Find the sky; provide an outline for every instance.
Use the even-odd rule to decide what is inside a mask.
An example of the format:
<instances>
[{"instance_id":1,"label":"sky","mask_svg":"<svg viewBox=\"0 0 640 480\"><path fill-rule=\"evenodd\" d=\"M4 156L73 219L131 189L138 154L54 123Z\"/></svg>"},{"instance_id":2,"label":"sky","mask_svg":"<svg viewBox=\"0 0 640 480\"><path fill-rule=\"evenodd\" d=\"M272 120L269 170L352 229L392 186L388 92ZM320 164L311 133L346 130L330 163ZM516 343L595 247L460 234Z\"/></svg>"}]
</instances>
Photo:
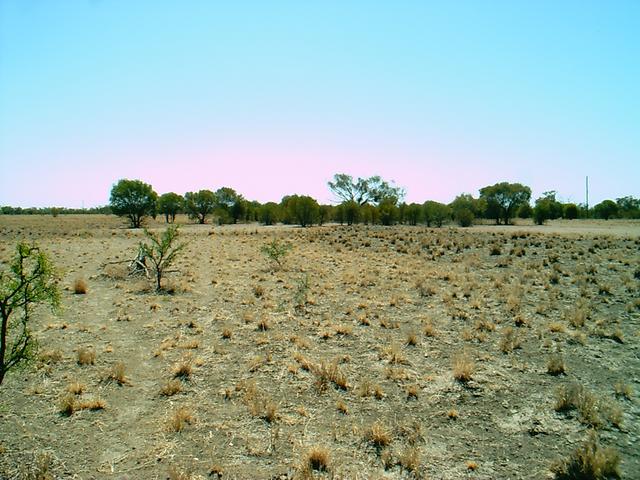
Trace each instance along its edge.
<instances>
[{"instance_id":1,"label":"sky","mask_svg":"<svg viewBox=\"0 0 640 480\"><path fill-rule=\"evenodd\" d=\"M585 176L589 176L589 204L629 195L640 197L640 2L636 0L371 1L75 0L0 0L0 205L86 207L108 204L111 187L121 178L139 179L152 185L159 194L231 187L250 200L277 201L287 194L307 194L326 204L335 200L326 184L338 172L362 178L377 175L407 189L406 202L451 201L462 192L478 195L479 188L506 180L531 186L533 199L552 189L561 201L585 201Z\"/></svg>"}]
</instances>

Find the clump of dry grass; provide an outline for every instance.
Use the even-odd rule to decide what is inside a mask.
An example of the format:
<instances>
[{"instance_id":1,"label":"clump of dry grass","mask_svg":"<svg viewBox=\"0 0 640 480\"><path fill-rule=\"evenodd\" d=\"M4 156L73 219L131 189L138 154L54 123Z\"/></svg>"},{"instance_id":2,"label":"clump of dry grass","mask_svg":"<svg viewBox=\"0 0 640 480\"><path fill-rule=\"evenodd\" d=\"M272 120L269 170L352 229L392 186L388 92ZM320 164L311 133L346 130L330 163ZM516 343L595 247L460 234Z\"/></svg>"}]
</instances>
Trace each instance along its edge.
<instances>
[{"instance_id":1,"label":"clump of dry grass","mask_svg":"<svg viewBox=\"0 0 640 480\"><path fill-rule=\"evenodd\" d=\"M106 381L114 381L121 386L130 383L125 374L126 368L125 363L121 361L114 364L107 374Z\"/></svg>"},{"instance_id":2,"label":"clump of dry grass","mask_svg":"<svg viewBox=\"0 0 640 480\"><path fill-rule=\"evenodd\" d=\"M77 402L75 397L73 394L69 393L62 398L59 405L59 410L62 415L67 416L71 416L77 409Z\"/></svg>"},{"instance_id":3,"label":"clump of dry grass","mask_svg":"<svg viewBox=\"0 0 640 480\"><path fill-rule=\"evenodd\" d=\"M402 350L402 347L395 343L389 345L382 348L380 353L379 358L388 360L389 363L394 364L406 364L408 363L407 359Z\"/></svg>"},{"instance_id":4,"label":"clump of dry grass","mask_svg":"<svg viewBox=\"0 0 640 480\"><path fill-rule=\"evenodd\" d=\"M415 346L418 344L419 340L417 332L416 332L412 330L412 331L407 332L406 339L406 345L411 346Z\"/></svg>"},{"instance_id":5,"label":"clump of dry grass","mask_svg":"<svg viewBox=\"0 0 640 480\"><path fill-rule=\"evenodd\" d=\"M86 280L83 278L76 278L74 282L73 287L74 294L86 294L88 291L88 286Z\"/></svg>"},{"instance_id":6,"label":"clump of dry grass","mask_svg":"<svg viewBox=\"0 0 640 480\"><path fill-rule=\"evenodd\" d=\"M313 471L324 472L328 472L330 468L330 462L331 458L329 450L325 447L320 446L316 446L310 448L306 453L305 457L304 462L305 467Z\"/></svg>"},{"instance_id":7,"label":"clump of dry grass","mask_svg":"<svg viewBox=\"0 0 640 480\"><path fill-rule=\"evenodd\" d=\"M547 373L555 376L567 373L566 372L566 368L565 363L563 357L559 354L553 354L549 359L547 365Z\"/></svg>"},{"instance_id":8,"label":"clump of dry grass","mask_svg":"<svg viewBox=\"0 0 640 480\"><path fill-rule=\"evenodd\" d=\"M424 279L421 278L415 281L415 286L418 292L421 297L430 297L436 294L436 290L432 285L427 285Z\"/></svg>"},{"instance_id":9,"label":"clump of dry grass","mask_svg":"<svg viewBox=\"0 0 640 480\"><path fill-rule=\"evenodd\" d=\"M181 432L187 425L191 425L195 423L195 419L191 411L186 407L180 407L171 414L168 421L168 427L170 431Z\"/></svg>"},{"instance_id":10,"label":"clump of dry grass","mask_svg":"<svg viewBox=\"0 0 640 480\"><path fill-rule=\"evenodd\" d=\"M164 396L172 396L177 394L182 391L182 382L176 379L172 379L162 386L161 391L160 389L160 394Z\"/></svg>"},{"instance_id":11,"label":"clump of dry grass","mask_svg":"<svg viewBox=\"0 0 640 480\"><path fill-rule=\"evenodd\" d=\"M300 352L295 352L293 356L296 361L304 371L310 371L313 369L314 365L312 361L307 357L305 356Z\"/></svg>"},{"instance_id":12,"label":"clump of dry grass","mask_svg":"<svg viewBox=\"0 0 640 480\"><path fill-rule=\"evenodd\" d=\"M106 408L106 402L100 398L96 398L79 401L73 393L68 393L60 400L59 409L60 413L65 416L72 416L76 411L85 410L89 410L94 411Z\"/></svg>"},{"instance_id":13,"label":"clump of dry grass","mask_svg":"<svg viewBox=\"0 0 640 480\"><path fill-rule=\"evenodd\" d=\"M595 480L616 479L621 478L621 473L619 468L620 460L620 455L615 449L601 447L596 433L591 431L588 438L585 443L571 454L567 459L555 461L551 468L557 480L562 480L591 479Z\"/></svg>"},{"instance_id":14,"label":"clump of dry grass","mask_svg":"<svg viewBox=\"0 0 640 480\"><path fill-rule=\"evenodd\" d=\"M419 385L413 384L406 387L406 389L407 399L411 400L412 399L417 399L419 394L420 389Z\"/></svg>"},{"instance_id":15,"label":"clump of dry grass","mask_svg":"<svg viewBox=\"0 0 640 480\"><path fill-rule=\"evenodd\" d=\"M408 447L399 455L398 462L403 469L407 471L412 473L416 473L419 471L421 463L420 458L420 450L416 447Z\"/></svg>"},{"instance_id":16,"label":"clump of dry grass","mask_svg":"<svg viewBox=\"0 0 640 480\"><path fill-rule=\"evenodd\" d=\"M388 446L392 441L393 438L391 433L385 425L379 421L376 421L366 430L365 435L365 440L372 444L376 449L381 449Z\"/></svg>"},{"instance_id":17,"label":"clump of dry grass","mask_svg":"<svg viewBox=\"0 0 640 480\"><path fill-rule=\"evenodd\" d=\"M342 400L338 400L337 404L336 402L336 407L338 411L344 415L348 415L349 412L347 404Z\"/></svg>"},{"instance_id":18,"label":"clump of dry grass","mask_svg":"<svg viewBox=\"0 0 640 480\"><path fill-rule=\"evenodd\" d=\"M453 360L453 374L454 378L460 382L465 383L471 380L473 374L475 370L475 364L473 360L468 353L463 353L455 356Z\"/></svg>"},{"instance_id":19,"label":"clump of dry grass","mask_svg":"<svg viewBox=\"0 0 640 480\"><path fill-rule=\"evenodd\" d=\"M87 400L81 401L78 409L83 410L89 410L93 411L102 410L106 408L106 402L100 398L95 398Z\"/></svg>"},{"instance_id":20,"label":"clump of dry grass","mask_svg":"<svg viewBox=\"0 0 640 480\"><path fill-rule=\"evenodd\" d=\"M633 390L632 386L623 382L617 382L614 386L614 392L617 397L623 397L630 401L633 397Z\"/></svg>"},{"instance_id":21,"label":"clump of dry grass","mask_svg":"<svg viewBox=\"0 0 640 480\"><path fill-rule=\"evenodd\" d=\"M173 371L174 378L179 378L184 380L189 379L193 372L193 366L191 357L187 356L182 358L183 359L174 366Z\"/></svg>"},{"instance_id":22,"label":"clump of dry grass","mask_svg":"<svg viewBox=\"0 0 640 480\"><path fill-rule=\"evenodd\" d=\"M436 330L431 320L426 320L423 324L422 328L423 334L427 337L435 337L436 335Z\"/></svg>"},{"instance_id":23,"label":"clump of dry grass","mask_svg":"<svg viewBox=\"0 0 640 480\"><path fill-rule=\"evenodd\" d=\"M516 331L511 327L505 327L502 331L502 337L500 341L499 346L500 350L504 353L509 353L516 349L519 349L521 346L521 342L518 336Z\"/></svg>"},{"instance_id":24,"label":"clump of dry grass","mask_svg":"<svg viewBox=\"0 0 640 480\"><path fill-rule=\"evenodd\" d=\"M597 428L601 427L604 423L600 413L606 410L596 396L581 385L576 383L571 384L560 387L556 392L555 410L559 412L569 412L576 409L578 413L578 418L581 423Z\"/></svg>"},{"instance_id":25,"label":"clump of dry grass","mask_svg":"<svg viewBox=\"0 0 640 480\"><path fill-rule=\"evenodd\" d=\"M253 293L256 298L261 298L264 296L265 292L265 290L263 286L259 284L253 287Z\"/></svg>"},{"instance_id":26,"label":"clump of dry grass","mask_svg":"<svg viewBox=\"0 0 640 480\"><path fill-rule=\"evenodd\" d=\"M39 361L45 364L49 364L49 365L58 363L63 360L63 355L60 350L52 349L42 351L39 355Z\"/></svg>"},{"instance_id":27,"label":"clump of dry grass","mask_svg":"<svg viewBox=\"0 0 640 480\"><path fill-rule=\"evenodd\" d=\"M260 319L257 324L257 330L262 331L266 331L271 328L271 324L268 318L268 317L263 315Z\"/></svg>"},{"instance_id":28,"label":"clump of dry grass","mask_svg":"<svg viewBox=\"0 0 640 480\"><path fill-rule=\"evenodd\" d=\"M67 387L67 392L68 392L74 395L79 395L83 393L86 388L87 387L83 384L79 382L75 381L76 382L71 382Z\"/></svg>"},{"instance_id":29,"label":"clump of dry grass","mask_svg":"<svg viewBox=\"0 0 640 480\"><path fill-rule=\"evenodd\" d=\"M92 348L80 348L77 352L77 361L78 365L94 365L96 358L96 351Z\"/></svg>"},{"instance_id":30,"label":"clump of dry grass","mask_svg":"<svg viewBox=\"0 0 640 480\"><path fill-rule=\"evenodd\" d=\"M316 377L316 385L320 391L325 391L329 383L333 383L338 389L347 390L349 387L347 377L341 369L337 360L330 361L322 360L319 364L313 367L312 371Z\"/></svg>"}]
</instances>

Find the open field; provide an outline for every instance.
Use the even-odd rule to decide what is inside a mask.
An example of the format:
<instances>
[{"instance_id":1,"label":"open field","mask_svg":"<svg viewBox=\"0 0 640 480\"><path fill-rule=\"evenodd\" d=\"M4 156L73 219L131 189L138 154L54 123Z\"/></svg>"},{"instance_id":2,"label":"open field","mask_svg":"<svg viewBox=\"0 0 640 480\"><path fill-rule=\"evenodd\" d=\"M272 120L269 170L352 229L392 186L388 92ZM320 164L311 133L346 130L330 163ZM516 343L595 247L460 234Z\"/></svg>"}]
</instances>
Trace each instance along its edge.
<instances>
[{"instance_id":1,"label":"open field","mask_svg":"<svg viewBox=\"0 0 640 480\"><path fill-rule=\"evenodd\" d=\"M58 316L39 308L32 326L40 345L38 361L27 369L9 373L0 389L0 478L152 479L227 478L334 478L529 479L554 478L549 468L557 459L567 459L595 427L602 445L619 451L622 479L640 477L640 222L560 222L545 226L448 228L356 226L288 227L182 225L181 238L189 242L166 281L173 293L155 294L150 280L128 277L125 264L104 264L133 258L144 233L123 228L121 220L102 216L18 217L0 216L0 259L8 260L18 239L34 240L49 253L60 274L63 309ZM281 269L272 266L259 249L274 238L293 245ZM86 294L73 293L76 280L86 281Z\"/></svg>"}]
</instances>

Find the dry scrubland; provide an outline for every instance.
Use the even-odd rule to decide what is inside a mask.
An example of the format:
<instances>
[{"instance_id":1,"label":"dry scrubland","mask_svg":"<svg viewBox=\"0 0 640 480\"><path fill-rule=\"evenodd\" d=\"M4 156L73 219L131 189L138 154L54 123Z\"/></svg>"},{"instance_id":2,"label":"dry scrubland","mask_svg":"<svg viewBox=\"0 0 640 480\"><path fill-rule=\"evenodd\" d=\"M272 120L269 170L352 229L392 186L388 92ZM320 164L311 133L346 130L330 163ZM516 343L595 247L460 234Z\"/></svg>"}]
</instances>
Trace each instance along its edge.
<instances>
[{"instance_id":1,"label":"dry scrubland","mask_svg":"<svg viewBox=\"0 0 640 480\"><path fill-rule=\"evenodd\" d=\"M143 232L127 230L114 217L64 217L0 217L0 257L7 259L19 239L34 240L45 248L60 271L64 310L57 316L39 308L32 327L40 344L39 359L28 369L8 375L0 391L0 477L61 478L415 478L449 479L548 478L553 461L568 458L596 428L601 445L620 452L622 478L640 478L640 395L640 223L570 223L539 227L476 227L469 229L409 227L318 227L306 229L284 227L183 225L181 237L190 242L166 281L173 294L155 294L146 280L127 278L125 265L102 264L133 257ZM276 238L294 245L282 269L272 269L259 247Z\"/></svg>"}]
</instances>

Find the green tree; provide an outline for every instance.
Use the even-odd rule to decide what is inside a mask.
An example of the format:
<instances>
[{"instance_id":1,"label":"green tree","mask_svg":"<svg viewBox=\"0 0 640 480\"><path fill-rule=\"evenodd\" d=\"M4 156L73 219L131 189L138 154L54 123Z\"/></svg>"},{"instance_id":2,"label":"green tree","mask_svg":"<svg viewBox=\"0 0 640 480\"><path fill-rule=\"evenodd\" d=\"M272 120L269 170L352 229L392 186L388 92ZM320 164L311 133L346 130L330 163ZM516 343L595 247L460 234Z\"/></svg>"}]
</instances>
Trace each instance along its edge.
<instances>
[{"instance_id":1,"label":"green tree","mask_svg":"<svg viewBox=\"0 0 640 480\"><path fill-rule=\"evenodd\" d=\"M216 201L214 193L209 190L201 190L197 192L187 192L184 197L184 208L189 217L197 221L201 224L205 224L207 216L209 216L214 210L216 206Z\"/></svg>"},{"instance_id":2,"label":"green tree","mask_svg":"<svg viewBox=\"0 0 640 480\"><path fill-rule=\"evenodd\" d=\"M39 304L48 304L55 309L59 306L60 298L55 280L54 269L47 257L37 246L32 246L25 243L19 243L16 247L16 254L7 270L3 265L0 271L0 314L1 318L0 339L0 383L1 385L7 372L15 368L20 364L33 358L37 345L31 334L29 323L35 306Z\"/></svg>"},{"instance_id":3,"label":"green tree","mask_svg":"<svg viewBox=\"0 0 640 480\"><path fill-rule=\"evenodd\" d=\"M616 203L618 207L618 214L623 218L631 218L636 219L640 218L640 199L635 198L631 196L627 196L616 199Z\"/></svg>"},{"instance_id":4,"label":"green tree","mask_svg":"<svg viewBox=\"0 0 640 480\"><path fill-rule=\"evenodd\" d=\"M180 212L183 206L183 197L180 195L173 192L169 192L164 194L159 197L158 202L158 212L164 215L166 223L174 223L176 215Z\"/></svg>"},{"instance_id":5,"label":"green tree","mask_svg":"<svg viewBox=\"0 0 640 480\"><path fill-rule=\"evenodd\" d=\"M385 199L395 198L395 203L402 200L405 195L404 189L394 186L393 182L389 183L385 181L379 176L374 176L367 178L358 178L355 182L351 176L346 174L334 174L334 180L328 182L328 186L337 199L343 202L354 201L360 205L369 204L377 205Z\"/></svg>"},{"instance_id":6,"label":"green tree","mask_svg":"<svg viewBox=\"0 0 640 480\"><path fill-rule=\"evenodd\" d=\"M316 200L311 197L307 196L292 195L283 198L281 204L286 214L287 220L292 223L295 222L303 227L309 226L316 222L319 214L319 206Z\"/></svg>"},{"instance_id":7,"label":"green tree","mask_svg":"<svg viewBox=\"0 0 640 480\"><path fill-rule=\"evenodd\" d=\"M334 221L340 223L338 224L343 225L346 220L344 209L344 205L343 204L339 204L334 208L333 213L333 217Z\"/></svg>"},{"instance_id":8,"label":"green tree","mask_svg":"<svg viewBox=\"0 0 640 480\"><path fill-rule=\"evenodd\" d=\"M215 191L216 214L217 212L222 224L231 221L235 224L244 214L247 207L245 199L233 189L229 187L223 187Z\"/></svg>"},{"instance_id":9,"label":"green tree","mask_svg":"<svg viewBox=\"0 0 640 480\"><path fill-rule=\"evenodd\" d=\"M128 218L132 228L140 228L145 217L155 215L157 201L158 197L150 185L138 180L121 179L112 187L110 197L110 206L113 214Z\"/></svg>"},{"instance_id":10,"label":"green tree","mask_svg":"<svg viewBox=\"0 0 640 480\"><path fill-rule=\"evenodd\" d=\"M486 201L487 208L487 216L494 218L499 225L502 220L506 226L516 213L518 207L524 203L528 203L531 197L531 188L518 183L512 183L502 182L494 185L485 187L480 190L480 198Z\"/></svg>"},{"instance_id":11,"label":"green tree","mask_svg":"<svg viewBox=\"0 0 640 480\"><path fill-rule=\"evenodd\" d=\"M547 220L553 220L561 217L563 213L563 204L556 200L556 191L548 191L543 193L540 198L536 199L535 206L533 210L533 217L536 224L540 225L544 224Z\"/></svg>"},{"instance_id":12,"label":"green tree","mask_svg":"<svg viewBox=\"0 0 640 480\"><path fill-rule=\"evenodd\" d=\"M348 225L352 225L358 223L360 219L360 206L356 201L351 200L343 202L340 206L343 215L343 219Z\"/></svg>"},{"instance_id":13,"label":"green tree","mask_svg":"<svg viewBox=\"0 0 640 480\"><path fill-rule=\"evenodd\" d=\"M525 219L531 218L533 215L533 209L529 203L527 202L528 203L524 203L518 208L517 213L518 218Z\"/></svg>"},{"instance_id":14,"label":"green tree","mask_svg":"<svg viewBox=\"0 0 640 480\"><path fill-rule=\"evenodd\" d=\"M611 200L605 200L600 203L594 206L593 211L595 217L598 218L607 220L611 218L616 217L618 213L618 204Z\"/></svg>"},{"instance_id":15,"label":"green tree","mask_svg":"<svg viewBox=\"0 0 640 480\"><path fill-rule=\"evenodd\" d=\"M273 202L268 202L260 206L260 222L267 226L271 226L280 221L280 207L277 203Z\"/></svg>"},{"instance_id":16,"label":"green tree","mask_svg":"<svg viewBox=\"0 0 640 480\"><path fill-rule=\"evenodd\" d=\"M422 205L416 203L412 203L407 206L405 214L406 219L409 224L410 225L414 226L421 222L423 217L423 210Z\"/></svg>"},{"instance_id":17,"label":"green tree","mask_svg":"<svg viewBox=\"0 0 640 480\"><path fill-rule=\"evenodd\" d=\"M450 207L444 204L434 201L427 201L422 205L423 213L423 217L428 227L434 226L441 227L444 222L451 217L452 212Z\"/></svg>"},{"instance_id":18,"label":"green tree","mask_svg":"<svg viewBox=\"0 0 640 480\"><path fill-rule=\"evenodd\" d=\"M331 205L320 205L319 207L318 220L318 225L322 225L331 220L332 218L334 207Z\"/></svg>"},{"instance_id":19,"label":"green tree","mask_svg":"<svg viewBox=\"0 0 640 480\"><path fill-rule=\"evenodd\" d=\"M186 245L186 243L174 244L179 234L178 226L170 226L160 235L149 231L145 228L145 234L151 243L140 243L140 250L144 257L150 261L156 278L156 291L162 291L161 282L164 274L173 263L178 254Z\"/></svg>"},{"instance_id":20,"label":"green tree","mask_svg":"<svg viewBox=\"0 0 640 480\"><path fill-rule=\"evenodd\" d=\"M379 223L380 217L379 213L379 209L370 204L365 204L360 207L360 215L362 220L365 225L369 225L369 224L373 225Z\"/></svg>"},{"instance_id":21,"label":"green tree","mask_svg":"<svg viewBox=\"0 0 640 480\"><path fill-rule=\"evenodd\" d=\"M385 226L390 226L396 223L398 219L399 215L399 210L396 204L397 203L396 199L392 197L387 198L382 200L377 207L380 223Z\"/></svg>"},{"instance_id":22,"label":"green tree","mask_svg":"<svg viewBox=\"0 0 640 480\"><path fill-rule=\"evenodd\" d=\"M451 210L453 217L461 227L468 227L472 225L475 218L481 215L485 211L486 203L481 199L475 199L471 194L459 194L449 206Z\"/></svg>"},{"instance_id":23,"label":"green tree","mask_svg":"<svg viewBox=\"0 0 640 480\"><path fill-rule=\"evenodd\" d=\"M578 207L576 204L572 203L568 203L563 206L563 218L571 220L574 219L578 218Z\"/></svg>"}]
</instances>

